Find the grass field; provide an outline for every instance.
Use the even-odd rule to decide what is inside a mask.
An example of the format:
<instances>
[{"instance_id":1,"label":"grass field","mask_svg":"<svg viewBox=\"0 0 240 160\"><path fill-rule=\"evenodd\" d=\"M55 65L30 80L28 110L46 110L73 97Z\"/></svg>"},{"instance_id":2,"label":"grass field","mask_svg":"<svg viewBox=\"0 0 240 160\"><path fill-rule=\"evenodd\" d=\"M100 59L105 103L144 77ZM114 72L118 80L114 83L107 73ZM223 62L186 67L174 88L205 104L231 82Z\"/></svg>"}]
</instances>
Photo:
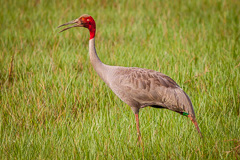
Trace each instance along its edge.
<instances>
[{"instance_id":1,"label":"grass field","mask_svg":"<svg viewBox=\"0 0 240 160\"><path fill-rule=\"evenodd\" d=\"M113 2L109 0L95 1L86 0L82 1L44 1L10 0L0 2L0 139L0 159L167 159L240 159L240 18L240 0L205 0L193 1L189 0L165 1L154 0L148 1L117 1ZM88 53L88 44L89 34L87 30L82 28L75 28L59 34L57 26L78 17L85 13L90 14L95 20L97 25L96 46L100 58L105 64L124 66L132 66L157 70L173 78L186 92L190 97L194 106L199 126L205 139L200 138L194 126L189 119L171 111L151 108L145 108L140 111L140 125L145 148L144 153L137 143L137 139L134 115L129 106L123 103L103 82L94 71L90 63Z\"/></svg>"}]
</instances>

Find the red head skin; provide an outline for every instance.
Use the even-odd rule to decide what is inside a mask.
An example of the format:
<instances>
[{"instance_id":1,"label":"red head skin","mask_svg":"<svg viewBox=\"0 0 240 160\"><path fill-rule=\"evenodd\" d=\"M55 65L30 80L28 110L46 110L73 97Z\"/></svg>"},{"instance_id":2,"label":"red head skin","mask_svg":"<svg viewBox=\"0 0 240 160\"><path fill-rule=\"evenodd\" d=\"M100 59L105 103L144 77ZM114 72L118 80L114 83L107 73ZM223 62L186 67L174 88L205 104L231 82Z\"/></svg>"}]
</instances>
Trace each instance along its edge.
<instances>
[{"instance_id":1,"label":"red head skin","mask_svg":"<svg viewBox=\"0 0 240 160\"><path fill-rule=\"evenodd\" d=\"M83 26L84 27L89 29L90 35L90 40L95 37L96 27L96 25L94 19L90 16L86 17L84 16L83 18L83 16L79 18L79 20Z\"/></svg>"}]
</instances>

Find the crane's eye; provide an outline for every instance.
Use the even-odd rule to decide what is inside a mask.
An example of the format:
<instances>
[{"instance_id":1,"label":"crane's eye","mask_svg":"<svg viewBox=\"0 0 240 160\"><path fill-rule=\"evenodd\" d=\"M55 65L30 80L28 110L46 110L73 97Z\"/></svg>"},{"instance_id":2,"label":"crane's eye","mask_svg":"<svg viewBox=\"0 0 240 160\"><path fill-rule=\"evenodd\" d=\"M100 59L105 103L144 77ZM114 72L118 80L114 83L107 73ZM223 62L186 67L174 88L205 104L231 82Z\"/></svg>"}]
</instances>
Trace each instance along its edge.
<instances>
[{"instance_id":1,"label":"crane's eye","mask_svg":"<svg viewBox=\"0 0 240 160\"><path fill-rule=\"evenodd\" d=\"M83 18L79 19L83 22L85 21L85 18L81 17Z\"/></svg>"}]
</instances>

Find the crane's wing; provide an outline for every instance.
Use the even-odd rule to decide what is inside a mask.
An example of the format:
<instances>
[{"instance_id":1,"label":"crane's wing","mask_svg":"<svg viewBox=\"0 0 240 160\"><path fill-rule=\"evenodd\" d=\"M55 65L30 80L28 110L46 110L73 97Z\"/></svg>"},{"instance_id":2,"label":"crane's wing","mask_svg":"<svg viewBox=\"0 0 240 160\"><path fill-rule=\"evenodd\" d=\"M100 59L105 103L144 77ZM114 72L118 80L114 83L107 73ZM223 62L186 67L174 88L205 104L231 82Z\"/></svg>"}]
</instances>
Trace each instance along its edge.
<instances>
[{"instance_id":1,"label":"crane's wing","mask_svg":"<svg viewBox=\"0 0 240 160\"><path fill-rule=\"evenodd\" d=\"M179 113L183 113L185 112L189 114L194 117L195 116L192 104L187 94L180 88L176 82L169 77L159 72L151 70L139 68L128 68L122 67L117 69L114 75L114 81L112 81L110 87L118 97L131 106L134 101L134 105L138 105L142 108L148 106L160 108L164 108L172 110Z\"/></svg>"}]
</instances>

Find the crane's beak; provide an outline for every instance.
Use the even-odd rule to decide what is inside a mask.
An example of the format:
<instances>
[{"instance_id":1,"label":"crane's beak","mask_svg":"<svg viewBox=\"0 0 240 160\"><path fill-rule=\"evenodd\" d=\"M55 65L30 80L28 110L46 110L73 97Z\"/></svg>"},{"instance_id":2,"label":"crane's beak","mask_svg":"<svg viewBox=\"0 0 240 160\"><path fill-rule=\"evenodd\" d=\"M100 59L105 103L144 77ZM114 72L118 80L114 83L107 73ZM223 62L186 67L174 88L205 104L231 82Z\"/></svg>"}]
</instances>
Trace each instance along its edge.
<instances>
[{"instance_id":1,"label":"crane's beak","mask_svg":"<svg viewBox=\"0 0 240 160\"><path fill-rule=\"evenodd\" d=\"M80 19L76 19L76 20L71 21L67 23L61 25L56 28L59 28L63 26L64 26L71 24L75 24L71 26L64 29L59 32L60 33L71 28L76 27L82 27L83 26L79 20ZM79 24L79 22L80 22L80 23Z\"/></svg>"}]
</instances>

